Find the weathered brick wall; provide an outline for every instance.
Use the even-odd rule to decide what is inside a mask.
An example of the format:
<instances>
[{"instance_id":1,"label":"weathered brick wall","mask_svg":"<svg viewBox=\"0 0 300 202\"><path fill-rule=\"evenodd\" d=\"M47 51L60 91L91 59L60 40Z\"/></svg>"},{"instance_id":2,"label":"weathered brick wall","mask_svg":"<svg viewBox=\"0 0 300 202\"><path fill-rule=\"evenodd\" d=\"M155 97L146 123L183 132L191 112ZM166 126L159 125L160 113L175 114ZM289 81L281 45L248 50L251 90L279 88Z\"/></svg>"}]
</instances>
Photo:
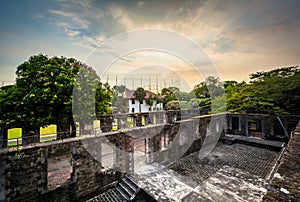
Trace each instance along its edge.
<instances>
[{"instance_id":1,"label":"weathered brick wall","mask_svg":"<svg viewBox=\"0 0 300 202\"><path fill-rule=\"evenodd\" d=\"M102 170L101 163L97 159L97 154L90 155L90 151L99 152L97 145L100 144L101 138L89 137L82 141L75 138L66 140L63 142L54 142L19 148L19 151L10 149L1 150L0 163L0 176L1 180L0 191L0 201L55 201L74 201L82 199L87 195L100 190L105 186L122 178L122 174L118 172L103 173ZM70 156L70 162L72 166L72 172L69 180L65 183L53 190L48 190L47 181L47 163L48 159L56 156ZM85 150L89 147L89 151Z\"/></svg>"},{"instance_id":2,"label":"weathered brick wall","mask_svg":"<svg viewBox=\"0 0 300 202\"><path fill-rule=\"evenodd\" d=\"M17 152L17 148L5 149L0 150L0 201L74 201L83 199L91 194L98 192L105 186L115 182L123 177L125 173L133 171L134 139L141 139L145 141L146 158L147 162L162 162L167 163L180 157L199 150L206 138L213 138L213 135L218 132L224 134L225 122L225 115L216 115L208 116L201 116L173 123L163 123L158 116L156 120L160 124L143 127L138 127L130 129L123 129L119 131L87 136L82 136L59 141L28 146L21 148L21 146ZM72 169L70 178L63 184L51 190L48 187L48 169L49 158L61 157L65 156L70 162ZM104 138L105 139L115 146L115 157L114 162L115 170L103 170L101 149ZM283 122L289 127L292 127L293 121L300 117L282 117ZM241 115L241 122L245 122L247 115ZM263 121L268 121L273 119L268 118ZM241 124L243 128L247 124ZM247 130L242 128L241 131Z\"/></svg>"},{"instance_id":3,"label":"weathered brick wall","mask_svg":"<svg viewBox=\"0 0 300 202\"><path fill-rule=\"evenodd\" d=\"M5 200L10 201L36 201L38 198L38 196L46 191L47 183L47 163L45 160L45 150L40 148L35 147L33 148L29 148L25 150L6 152L1 152L0 162L1 162L2 173L1 177L4 183L4 186L2 186L1 195L1 199L5 198Z\"/></svg>"}]
</instances>

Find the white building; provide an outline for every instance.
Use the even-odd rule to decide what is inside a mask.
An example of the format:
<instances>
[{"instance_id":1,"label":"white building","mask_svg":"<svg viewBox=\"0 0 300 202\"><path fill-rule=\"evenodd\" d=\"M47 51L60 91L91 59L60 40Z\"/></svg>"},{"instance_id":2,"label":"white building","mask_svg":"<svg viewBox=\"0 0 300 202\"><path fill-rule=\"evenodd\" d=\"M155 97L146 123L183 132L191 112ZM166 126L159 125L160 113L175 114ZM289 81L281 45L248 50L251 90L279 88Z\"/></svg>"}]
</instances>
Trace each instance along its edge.
<instances>
[{"instance_id":1,"label":"white building","mask_svg":"<svg viewBox=\"0 0 300 202\"><path fill-rule=\"evenodd\" d=\"M135 99L134 92L136 91L132 90L126 90L124 94L123 103L126 106L128 106L128 112L131 113L139 113L140 105L139 107L140 102L139 101ZM147 100L150 96L153 98L157 95L147 90L145 90L146 94L145 98L141 104L141 112L158 111L162 111L163 109L163 103L157 103L156 99L155 101L154 99L153 102L152 106L149 106L146 102L146 98ZM162 98L160 95L159 98Z\"/></svg>"}]
</instances>

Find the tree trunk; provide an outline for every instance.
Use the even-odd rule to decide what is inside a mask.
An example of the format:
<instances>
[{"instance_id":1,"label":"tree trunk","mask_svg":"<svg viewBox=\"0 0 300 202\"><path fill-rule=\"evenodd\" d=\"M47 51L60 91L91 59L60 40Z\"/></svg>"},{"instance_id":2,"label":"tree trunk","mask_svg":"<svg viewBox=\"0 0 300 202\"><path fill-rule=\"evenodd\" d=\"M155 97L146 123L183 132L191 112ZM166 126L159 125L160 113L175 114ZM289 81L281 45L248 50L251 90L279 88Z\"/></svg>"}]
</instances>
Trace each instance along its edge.
<instances>
[{"instance_id":1,"label":"tree trunk","mask_svg":"<svg viewBox=\"0 0 300 202\"><path fill-rule=\"evenodd\" d=\"M74 120L73 117L72 113L70 113L69 120L70 120L71 132L71 137L76 137L76 125Z\"/></svg>"}]
</instances>

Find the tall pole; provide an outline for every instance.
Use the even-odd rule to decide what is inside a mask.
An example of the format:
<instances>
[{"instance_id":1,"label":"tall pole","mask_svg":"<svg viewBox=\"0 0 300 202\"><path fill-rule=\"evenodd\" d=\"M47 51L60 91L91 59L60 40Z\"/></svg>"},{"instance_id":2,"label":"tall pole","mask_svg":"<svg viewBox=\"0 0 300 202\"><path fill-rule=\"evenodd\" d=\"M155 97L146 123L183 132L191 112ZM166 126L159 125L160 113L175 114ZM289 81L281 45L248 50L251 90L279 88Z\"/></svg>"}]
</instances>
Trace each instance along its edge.
<instances>
[{"instance_id":1,"label":"tall pole","mask_svg":"<svg viewBox=\"0 0 300 202\"><path fill-rule=\"evenodd\" d=\"M125 77L126 75L124 73L124 85L126 88L126 81Z\"/></svg>"},{"instance_id":2,"label":"tall pole","mask_svg":"<svg viewBox=\"0 0 300 202\"><path fill-rule=\"evenodd\" d=\"M149 81L150 89L149 89L151 92L151 78L149 73Z\"/></svg>"},{"instance_id":3,"label":"tall pole","mask_svg":"<svg viewBox=\"0 0 300 202\"><path fill-rule=\"evenodd\" d=\"M134 79L132 75L132 90L136 90L134 88Z\"/></svg>"},{"instance_id":4,"label":"tall pole","mask_svg":"<svg viewBox=\"0 0 300 202\"><path fill-rule=\"evenodd\" d=\"M156 75L156 89L158 95L158 75Z\"/></svg>"}]
</instances>

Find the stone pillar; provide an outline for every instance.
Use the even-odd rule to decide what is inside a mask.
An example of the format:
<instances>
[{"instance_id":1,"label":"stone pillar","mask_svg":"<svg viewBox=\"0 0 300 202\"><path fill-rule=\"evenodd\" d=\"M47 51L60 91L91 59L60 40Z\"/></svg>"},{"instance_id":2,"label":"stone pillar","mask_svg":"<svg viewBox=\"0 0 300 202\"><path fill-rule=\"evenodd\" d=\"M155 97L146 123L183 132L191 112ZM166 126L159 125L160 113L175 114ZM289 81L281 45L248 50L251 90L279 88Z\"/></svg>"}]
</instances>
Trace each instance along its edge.
<instances>
[{"instance_id":1,"label":"stone pillar","mask_svg":"<svg viewBox=\"0 0 300 202\"><path fill-rule=\"evenodd\" d=\"M124 133L120 133L116 135L116 144L117 148L116 153L116 161L118 162L119 166L119 170L120 170L125 173L132 172L134 169L134 164L133 153L134 151L133 138L132 138Z\"/></svg>"},{"instance_id":2,"label":"stone pillar","mask_svg":"<svg viewBox=\"0 0 300 202\"><path fill-rule=\"evenodd\" d=\"M4 124L0 123L0 149L3 148L7 147L8 141L8 130L5 126Z\"/></svg>"},{"instance_id":3,"label":"stone pillar","mask_svg":"<svg viewBox=\"0 0 300 202\"><path fill-rule=\"evenodd\" d=\"M28 139L27 135L28 136L33 136L34 134L34 132L32 131L25 131L22 127L22 146L27 146L29 144Z\"/></svg>"},{"instance_id":4,"label":"stone pillar","mask_svg":"<svg viewBox=\"0 0 300 202\"><path fill-rule=\"evenodd\" d=\"M173 123L174 122L173 118L174 120L174 111L167 111L166 116L167 114L166 121L168 123Z\"/></svg>"},{"instance_id":5,"label":"stone pillar","mask_svg":"<svg viewBox=\"0 0 300 202\"><path fill-rule=\"evenodd\" d=\"M110 116L102 116L104 117L100 117L100 127L103 133L104 132L108 132L112 130L112 117ZM81 123L80 124L81 126Z\"/></svg>"},{"instance_id":6,"label":"stone pillar","mask_svg":"<svg viewBox=\"0 0 300 202\"><path fill-rule=\"evenodd\" d=\"M164 123L164 113L162 112L158 112L160 113L156 113L156 120L157 124L161 124Z\"/></svg>"},{"instance_id":7,"label":"stone pillar","mask_svg":"<svg viewBox=\"0 0 300 202\"><path fill-rule=\"evenodd\" d=\"M207 132L207 118L201 117L199 120L199 137L200 137L202 142L203 142L206 136Z\"/></svg>"},{"instance_id":8,"label":"stone pillar","mask_svg":"<svg viewBox=\"0 0 300 202\"><path fill-rule=\"evenodd\" d=\"M268 116L269 117L263 117L262 120L262 126L261 124L262 130L262 138L270 138L274 136L274 132L273 127L274 129L273 125L273 121L272 117Z\"/></svg>"},{"instance_id":9,"label":"stone pillar","mask_svg":"<svg viewBox=\"0 0 300 202\"><path fill-rule=\"evenodd\" d=\"M248 119L247 115L240 115L239 120L240 118L240 124L239 124L241 128L240 134L243 135L248 136L249 134L248 123Z\"/></svg>"},{"instance_id":10,"label":"stone pillar","mask_svg":"<svg viewBox=\"0 0 300 202\"><path fill-rule=\"evenodd\" d=\"M146 120L145 119L146 125L151 125L153 122L153 115L150 111L145 118Z\"/></svg>"},{"instance_id":11,"label":"stone pillar","mask_svg":"<svg viewBox=\"0 0 300 202\"><path fill-rule=\"evenodd\" d=\"M146 149L145 147L146 157L146 163L150 164L154 161L153 156L153 138L146 138L145 141L145 145Z\"/></svg>"},{"instance_id":12,"label":"stone pillar","mask_svg":"<svg viewBox=\"0 0 300 202\"><path fill-rule=\"evenodd\" d=\"M117 121L118 129L122 129L127 128L127 116L125 115L117 115Z\"/></svg>"},{"instance_id":13,"label":"stone pillar","mask_svg":"<svg viewBox=\"0 0 300 202\"><path fill-rule=\"evenodd\" d=\"M152 113L151 120L152 118L152 124L156 125L157 123L157 114L156 113Z\"/></svg>"},{"instance_id":14,"label":"stone pillar","mask_svg":"<svg viewBox=\"0 0 300 202\"><path fill-rule=\"evenodd\" d=\"M28 144L37 143L39 142L40 138L40 129L38 129L34 131L30 131L26 133L24 129L22 127L22 145L25 146Z\"/></svg>"},{"instance_id":15,"label":"stone pillar","mask_svg":"<svg viewBox=\"0 0 300 202\"><path fill-rule=\"evenodd\" d=\"M227 126L226 130L230 130L227 132L231 133L229 131L233 130L232 129L232 118L231 114L228 114L227 117Z\"/></svg>"}]
</instances>

